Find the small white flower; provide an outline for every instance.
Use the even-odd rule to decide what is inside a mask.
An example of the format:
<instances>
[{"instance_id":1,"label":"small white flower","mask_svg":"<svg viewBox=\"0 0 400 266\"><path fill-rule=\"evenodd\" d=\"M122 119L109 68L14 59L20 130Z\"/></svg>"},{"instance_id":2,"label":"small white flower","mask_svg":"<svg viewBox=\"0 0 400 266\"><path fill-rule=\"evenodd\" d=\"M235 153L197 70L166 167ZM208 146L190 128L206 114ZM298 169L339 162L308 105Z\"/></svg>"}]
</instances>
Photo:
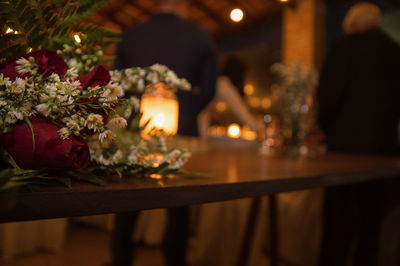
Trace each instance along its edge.
<instances>
[{"instance_id":1,"label":"small white flower","mask_svg":"<svg viewBox=\"0 0 400 266\"><path fill-rule=\"evenodd\" d=\"M115 138L116 137L115 133L110 130L107 130L99 134L98 139L99 139L101 143L105 143L109 142Z\"/></svg>"},{"instance_id":2,"label":"small white flower","mask_svg":"<svg viewBox=\"0 0 400 266\"><path fill-rule=\"evenodd\" d=\"M24 118L23 113L22 113L18 111L11 111L7 114L12 118L14 118L19 120L23 120Z\"/></svg>"},{"instance_id":3,"label":"small white flower","mask_svg":"<svg viewBox=\"0 0 400 266\"><path fill-rule=\"evenodd\" d=\"M59 130L58 131L61 137L61 139L67 139L71 134L70 130L68 128L64 127Z\"/></svg>"},{"instance_id":4,"label":"small white flower","mask_svg":"<svg viewBox=\"0 0 400 266\"><path fill-rule=\"evenodd\" d=\"M112 159L112 164L117 164L121 162L119 161L123 158L123 154L121 150L117 150L117 152L112 156L111 161Z\"/></svg>"},{"instance_id":5,"label":"small white flower","mask_svg":"<svg viewBox=\"0 0 400 266\"><path fill-rule=\"evenodd\" d=\"M57 88L55 84L53 83L47 83L44 88L50 98L55 98L57 93Z\"/></svg>"},{"instance_id":6,"label":"small white flower","mask_svg":"<svg viewBox=\"0 0 400 266\"><path fill-rule=\"evenodd\" d=\"M52 73L48 78L49 81L54 83L59 82L60 82L60 78L58 74L54 73Z\"/></svg>"},{"instance_id":7,"label":"small white flower","mask_svg":"<svg viewBox=\"0 0 400 266\"><path fill-rule=\"evenodd\" d=\"M35 109L40 113L46 117L50 114L51 111L48 105L44 103L41 103L43 104L36 105Z\"/></svg>"},{"instance_id":8,"label":"small white flower","mask_svg":"<svg viewBox=\"0 0 400 266\"><path fill-rule=\"evenodd\" d=\"M152 72L148 74L146 78L146 80L152 83L152 84L156 84L160 81L159 80L157 73L153 72Z\"/></svg>"},{"instance_id":9,"label":"small white flower","mask_svg":"<svg viewBox=\"0 0 400 266\"><path fill-rule=\"evenodd\" d=\"M8 77L4 77L2 72L1 74L0 72L0 86L6 85L5 86L7 87L11 85L12 83Z\"/></svg>"},{"instance_id":10,"label":"small white flower","mask_svg":"<svg viewBox=\"0 0 400 266\"><path fill-rule=\"evenodd\" d=\"M77 68L73 67L69 68L65 74L65 78L71 78L73 79L78 77L78 72Z\"/></svg>"},{"instance_id":11,"label":"small white flower","mask_svg":"<svg viewBox=\"0 0 400 266\"><path fill-rule=\"evenodd\" d=\"M117 117L112 119L108 122L107 126L114 129L125 128L127 126L127 122L126 119L125 119L121 117Z\"/></svg>"},{"instance_id":12,"label":"small white flower","mask_svg":"<svg viewBox=\"0 0 400 266\"><path fill-rule=\"evenodd\" d=\"M167 71L169 69L164 65L159 64L155 64L150 67L151 69L156 71L163 72Z\"/></svg>"},{"instance_id":13,"label":"small white flower","mask_svg":"<svg viewBox=\"0 0 400 266\"><path fill-rule=\"evenodd\" d=\"M181 78L181 81L179 85L180 89L186 91L190 91L191 89L191 85L187 80L183 78L182 80Z\"/></svg>"},{"instance_id":14,"label":"small white flower","mask_svg":"<svg viewBox=\"0 0 400 266\"><path fill-rule=\"evenodd\" d=\"M118 83L109 82L107 85L107 89L108 87L111 91L110 96L118 98L122 97L124 93L122 88L121 87Z\"/></svg>"},{"instance_id":15,"label":"small white flower","mask_svg":"<svg viewBox=\"0 0 400 266\"><path fill-rule=\"evenodd\" d=\"M98 158L97 162L100 164L107 166L112 164L111 160L107 159L101 154Z\"/></svg>"},{"instance_id":16,"label":"small white flower","mask_svg":"<svg viewBox=\"0 0 400 266\"><path fill-rule=\"evenodd\" d=\"M121 71L115 70L111 70L113 71L108 71L110 72L111 80L114 82L119 83L122 77L122 76L120 72Z\"/></svg>"},{"instance_id":17,"label":"small white flower","mask_svg":"<svg viewBox=\"0 0 400 266\"><path fill-rule=\"evenodd\" d=\"M101 115L92 113L90 114L89 114L84 124L84 126L91 130L92 128L95 132L99 130L98 127L103 125L103 118Z\"/></svg>"},{"instance_id":18,"label":"small white flower","mask_svg":"<svg viewBox=\"0 0 400 266\"><path fill-rule=\"evenodd\" d=\"M132 76L134 72L134 68L128 68L124 70L125 75L128 76Z\"/></svg>"},{"instance_id":19,"label":"small white flower","mask_svg":"<svg viewBox=\"0 0 400 266\"><path fill-rule=\"evenodd\" d=\"M80 131L81 129L80 125L79 125L78 121L75 120L71 118L67 117L62 120L65 124L69 130L74 131Z\"/></svg>"},{"instance_id":20,"label":"small white flower","mask_svg":"<svg viewBox=\"0 0 400 266\"><path fill-rule=\"evenodd\" d=\"M71 68L72 68L76 67L77 63L78 63L76 58L72 58L67 61L67 65Z\"/></svg>"},{"instance_id":21,"label":"small white flower","mask_svg":"<svg viewBox=\"0 0 400 266\"><path fill-rule=\"evenodd\" d=\"M19 74L24 74L28 73L32 71L32 67L33 67L30 61L25 58L22 57L15 62L17 63L16 70L17 70Z\"/></svg>"},{"instance_id":22,"label":"small white flower","mask_svg":"<svg viewBox=\"0 0 400 266\"><path fill-rule=\"evenodd\" d=\"M137 84L137 91L139 92L143 92L145 87L145 84L143 79L140 79Z\"/></svg>"},{"instance_id":23,"label":"small white flower","mask_svg":"<svg viewBox=\"0 0 400 266\"><path fill-rule=\"evenodd\" d=\"M140 102L139 98L138 98L134 96L133 95L130 99L132 105L135 111L138 111L140 107Z\"/></svg>"},{"instance_id":24,"label":"small white flower","mask_svg":"<svg viewBox=\"0 0 400 266\"><path fill-rule=\"evenodd\" d=\"M178 81L179 81L177 76L176 75L172 70L168 70L168 72L167 72L165 81L168 83L172 83L173 84L178 83Z\"/></svg>"},{"instance_id":25,"label":"small white flower","mask_svg":"<svg viewBox=\"0 0 400 266\"><path fill-rule=\"evenodd\" d=\"M15 81L14 82L14 86L10 86L11 92L15 94L19 94L25 91L26 84L26 80L22 79L18 77L17 77Z\"/></svg>"},{"instance_id":26,"label":"small white flower","mask_svg":"<svg viewBox=\"0 0 400 266\"><path fill-rule=\"evenodd\" d=\"M128 164L130 165L137 164L139 160L139 156L134 152L131 152L127 159L128 159Z\"/></svg>"}]
</instances>

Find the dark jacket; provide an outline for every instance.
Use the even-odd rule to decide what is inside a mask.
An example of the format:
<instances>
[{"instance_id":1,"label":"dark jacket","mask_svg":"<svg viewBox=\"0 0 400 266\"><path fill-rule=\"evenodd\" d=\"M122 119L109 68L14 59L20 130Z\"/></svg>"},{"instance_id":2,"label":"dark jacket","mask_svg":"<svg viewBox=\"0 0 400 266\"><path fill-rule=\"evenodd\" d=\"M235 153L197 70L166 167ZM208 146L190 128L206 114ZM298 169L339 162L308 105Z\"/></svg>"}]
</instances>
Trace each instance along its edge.
<instances>
[{"instance_id":1,"label":"dark jacket","mask_svg":"<svg viewBox=\"0 0 400 266\"><path fill-rule=\"evenodd\" d=\"M200 112L211 100L214 96L215 92L216 74L216 58L215 51L209 36L206 32L170 13L160 13L153 16L146 22L138 26L128 29L123 33L122 40L117 47L115 66L118 69L137 66L142 67L148 66L157 63L164 64L174 71L181 78L185 78L191 83L193 87L191 92L185 92L179 91L177 95L179 103L179 112L178 133L182 135L194 136L198 135L197 122L197 116Z\"/></svg>"},{"instance_id":2,"label":"dark jacket","mask_svg":"<svg viewBox=\"0 0 400 266\"><path fill-rule=\"evenodd\" d=\"M317 119L319 125L326 134L329 151L387 154L399 154L398 133L397 133L400 114L400 47L380 30L371 30L363 33L345 36L334 45L331 49L321 74L317 97L319 108Z\"/></svg>"}]
</instances>

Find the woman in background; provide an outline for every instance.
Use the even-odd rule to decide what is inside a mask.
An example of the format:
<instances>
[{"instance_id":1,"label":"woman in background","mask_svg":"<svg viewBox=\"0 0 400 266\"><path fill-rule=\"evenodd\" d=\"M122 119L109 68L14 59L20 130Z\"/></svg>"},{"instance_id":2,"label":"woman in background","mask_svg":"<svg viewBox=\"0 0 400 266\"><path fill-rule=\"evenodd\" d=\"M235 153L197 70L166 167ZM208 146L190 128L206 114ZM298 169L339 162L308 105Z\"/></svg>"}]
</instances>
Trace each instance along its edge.
<instances>
[{"instance_id":1,"label":"woman in background","mask_svg":"<svg viewBox=\"0 0 400 266\"><path fill-rule=\"evenodd\" d=\"M244 93L243 89L244 87L245 78L248 68L244 61L235 56L228 56L226 59L220 72L221 73L216 82L216 93L214 98L205 110L201 112L198 118L199 122L200 137L206 137L211 123L211 113L213 108L217 102L225 102L227 106L228 110L230 110L234 116L242 125L247 126L252 130L258 132L262 129L263 125L261 121L257 121L250 112L243 99Z\"/></svg>"}]
</instances>

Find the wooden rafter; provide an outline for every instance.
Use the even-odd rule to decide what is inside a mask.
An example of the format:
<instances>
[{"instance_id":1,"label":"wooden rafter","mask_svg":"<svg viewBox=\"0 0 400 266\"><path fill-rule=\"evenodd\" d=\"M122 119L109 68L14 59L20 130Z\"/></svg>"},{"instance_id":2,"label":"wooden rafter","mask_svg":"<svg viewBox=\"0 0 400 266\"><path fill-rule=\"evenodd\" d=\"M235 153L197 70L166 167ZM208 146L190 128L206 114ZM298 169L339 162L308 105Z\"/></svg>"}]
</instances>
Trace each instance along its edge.
<instances>
[{"instance_id":1,"label":"wooden rafter","mask_svg":"<svg viewBox=\"0 0 400 266\"><path fill-rule=\"evenodd\" d=\"M212 19L219 24L224 27L229 26L226 21L226 20L223 19L220 14L219 14L213 10L207 7L202 1L198 0L190 0L190 2L200 10L205 13L206 16Z\"/></svg>"},{"instance_id":2,"label":"wooden rafter","mask_svg":"<svg viewBox=\"0 0 400 266\"><path fill-rule=\"evenodd\" d=\"M153 12L147 8L143 6L135 1L123 1L130 5L134 7L138 10L146 15L150 15L154 13Z\"/></svg>"}]
</instances>

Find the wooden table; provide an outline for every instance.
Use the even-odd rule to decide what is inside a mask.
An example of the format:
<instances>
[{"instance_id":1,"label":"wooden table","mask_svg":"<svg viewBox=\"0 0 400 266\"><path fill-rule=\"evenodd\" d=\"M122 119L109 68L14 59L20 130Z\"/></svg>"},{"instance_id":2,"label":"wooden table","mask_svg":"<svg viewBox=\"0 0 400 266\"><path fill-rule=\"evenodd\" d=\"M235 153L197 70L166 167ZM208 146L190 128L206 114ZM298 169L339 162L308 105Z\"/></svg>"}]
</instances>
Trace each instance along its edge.
<instances>
[{"instance_id":1,"label":"wooden table","mask_svg":"<svg viewBox=\"0 0 400 266\"><path fill-rule=\"evenodd\" d=\"M129 178L122 180L116 178L108 177L104 186L77 183L70 189L63 187L50 187L37 192L21 192L18 196L18 201L15 208L6 212L0 213L0 222L5 222L77 216L100 214L160 208L228 200L274 194L284 192L346 184L396 177L400 177L400 158L359 156L353 155L329 154L314 158L301 158L271 157L259 155L256 149L247 148L235 149L224 149L218 148L193 156L185 167L187 171L199 173L172 177L163 179Z\"/></svg>"},{"instance_id":2,"label":"wooden table","mask_svg":"<svg viewBox=\"0 0 400 266\"><path fill-rule=\"evenodd\" d=\"M253 201L249 216L248 223L237 265L246 265L252 241L254 225L259 210L260 196L269 195L270 212L269 216L271 220L269 234L272 248L270 256L271 265L277 265L278 244L276 198L277 193L364 182L376 180L400 177L400 158L334 154L329 154L313 158L296 157L298 158L261 156L254 148L217 148L194 155L185 167L189 174L160 179L154 179L134 177L121 180L114 177L107 177L104 186L96 186L88 184L74 184L72 189L61 187L50 187L37 192L21 192L18 196L18 200L15 208L0 214L0 222L4 222L91 215L170 207L236 199L249 197L253 197Z\"/></svg>"}]
</instances>

